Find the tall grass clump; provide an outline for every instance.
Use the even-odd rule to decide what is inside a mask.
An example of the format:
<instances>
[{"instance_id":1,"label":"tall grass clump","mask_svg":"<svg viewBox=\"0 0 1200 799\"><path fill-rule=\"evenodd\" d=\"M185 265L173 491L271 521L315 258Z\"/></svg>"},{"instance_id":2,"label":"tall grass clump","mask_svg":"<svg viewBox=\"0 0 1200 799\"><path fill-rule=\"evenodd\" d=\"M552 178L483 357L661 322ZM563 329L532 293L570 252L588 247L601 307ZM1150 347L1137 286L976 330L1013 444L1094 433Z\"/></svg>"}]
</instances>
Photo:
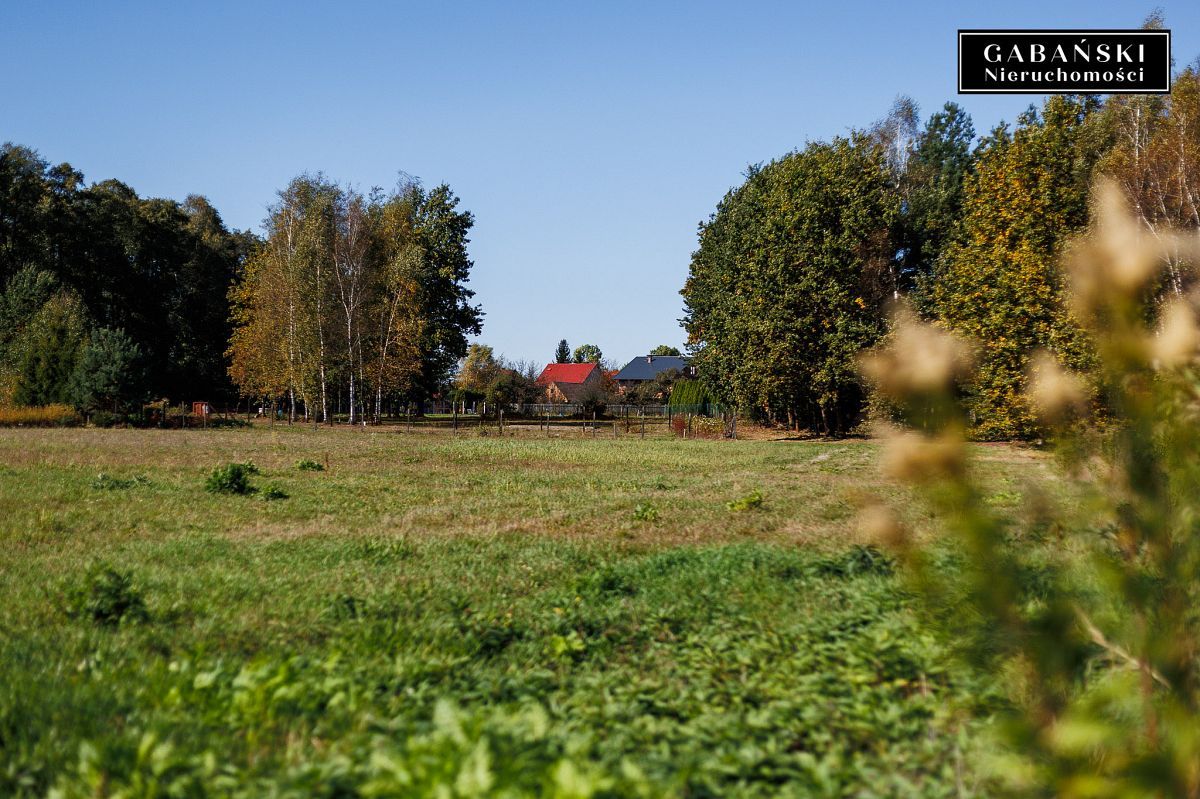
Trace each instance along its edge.
<instances>
[{"instance_id":1,"label":"tall grass clump","mask_svg":"<svg viewBox=\"0 0 1200 799\"><path fill-rule=\"evenodd\" d=\"M886 466L892 475L917 487L950 533L943 544L917 540L883 507L873 508L865 518L871 532L898 552L936 629L975 667L995 680L1009 700L993 729L1001 742L990 765L999 787L1015 795L1083 797L1200 796L1200 509L1200 338L1194 301L1179 297L1157 309L1147 305L1166 257L1200 252L1195 240L1150 238L1129 216L1115 187L1099 185L1094 231L1066 257L1074 314L1087 331L1099 366L1087 377L1065 371L1048 353L1037 359L1028 380L1028 397L1058 455L1056 473L1046 480L1073 486L1080 501L1069 504L1031 488L1024 519L1008 518L988 503L965 443L968 423L957 392L972 371L969 346L938 329L901 314L888 349L867 360L866 371L884 397L898 408L907 429L892 436ZM1098 407L1108 422L1102 430L1089 421Z\"/></svg>"}]
</instances>

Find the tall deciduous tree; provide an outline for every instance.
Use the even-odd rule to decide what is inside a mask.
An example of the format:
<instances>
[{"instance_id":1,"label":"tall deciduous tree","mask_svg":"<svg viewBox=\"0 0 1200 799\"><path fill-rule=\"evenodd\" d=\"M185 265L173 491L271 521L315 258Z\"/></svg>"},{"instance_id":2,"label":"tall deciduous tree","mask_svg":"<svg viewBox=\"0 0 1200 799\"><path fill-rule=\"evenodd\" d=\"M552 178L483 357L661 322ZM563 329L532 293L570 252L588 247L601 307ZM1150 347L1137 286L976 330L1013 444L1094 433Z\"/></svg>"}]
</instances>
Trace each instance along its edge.
<instances>
[{"instance_id":1,"label":"tall deciduous tree","mask_svg":"<svg viewBox=\"0 0 1200 799\"><path fill-rule=\"evenodd\" d=\"M603 358L602 352L598 346L593 344L584 344L575 349L573 355L573 361L576 363L592 363L599 364Z\"/></svg>"},{"instance_id":2,"label":"tall deciduous tree","mask_svg":"<svg viewBox=\"0 0 1200 799\"><path fill-rule=\"evenodd\" d=\"M1088 196L1095 163L1102 154L1089 137L1089 123L1098 106L1095 100L1056 96L1049 99L1040 113L1032 109L1024 114L1012 136L997 130L981 151L975 174L966 179L962 239L951 244L935 271L931 287L933 311L942 324L977 343L979 363L967 400L976 423L976 434L987 439L1035 435L1037 423L1024 398L1031 358L1037 350L1047 350L1074 368L1085 368L1089 357L1079 329L1068 310L1058 263L1065 242L1088 223Z\"/></svg>"},{"instance_id":3,"label":"tall deciduous tree","mask_svg":"<svg viewBox=\"0 0 1200 799\"><path fill-rule=\"evenodd\" d=\"M1120 95L1109 98L1102 115L1116 139L1115 146L1100 168L1107 175L1116 180L1129 200L1133 213L1146 231L1161 242L1170 243L1165 231L1200 228L1200 75L1195 67L1188 67L1174 77L1170 95ZM1180 296L1195 286L1196 274L1185 255L1172 243L1162 285L1159 290L1160 296Z\"/></svg>"},{"instance_id":4,"label":"tall deciduous tree","mask_svg":"<svg viewBox=\"0 0 1200 799\"><path fill-rule=\"evenodd\" d=\"M303 176L294 180L271 211L265 245L252 257L234 294L235 328L230 348L231 375L244 393L288 397L290 406L307 413L318 406L321 418L329 419L331 394L345 398L348 421L381 417L385 398L401 396L409 399L426 395L444 381L455 363L467 352L466 336L480 332L481 311L468 302L473 295L466 285L472 263L465 253L472 215L457 210L458 199L444 185L428 193L411 180L389 194L376 190L367 195L331 183L321 176Z\"/></svg>"},{"instance_id":5,"label":"tall deciduous tree","mask_svg":"<svg viewBox=\"0 0 1200 799\"><path fill-rule=\"evenodd\" d=\"M686 327L695 366L719 399L744 407L769 420L836 433L846 431L859 417L863 393L854 363L858 352L878 338L883 328L882 306L892 297L894 252L891 234L900 206L887 163L887 150L869 139L858 137L815 144L748 173L746 182L725 196L713 217L701 226L700 240L684 290Z\"/></svg>"}]
</instances>

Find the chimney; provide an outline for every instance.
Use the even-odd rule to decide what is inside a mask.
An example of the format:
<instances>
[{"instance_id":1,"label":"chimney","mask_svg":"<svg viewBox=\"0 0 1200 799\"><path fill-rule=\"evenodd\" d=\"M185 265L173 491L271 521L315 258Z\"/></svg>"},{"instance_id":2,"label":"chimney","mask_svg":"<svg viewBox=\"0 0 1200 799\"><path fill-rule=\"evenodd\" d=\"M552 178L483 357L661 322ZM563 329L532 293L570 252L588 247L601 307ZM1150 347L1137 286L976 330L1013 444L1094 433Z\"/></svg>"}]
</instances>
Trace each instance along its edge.
<instances>
[{"instance_id":1,"label":"chimney","mask_svg":"<svg viewBox=\"0 0 1200 799\"><path fill-rule=\"evenodd\" d=\"M646 356L646 360L648 364L652 364L654 356L650 355Z\"/></svg>"}]
</instances>

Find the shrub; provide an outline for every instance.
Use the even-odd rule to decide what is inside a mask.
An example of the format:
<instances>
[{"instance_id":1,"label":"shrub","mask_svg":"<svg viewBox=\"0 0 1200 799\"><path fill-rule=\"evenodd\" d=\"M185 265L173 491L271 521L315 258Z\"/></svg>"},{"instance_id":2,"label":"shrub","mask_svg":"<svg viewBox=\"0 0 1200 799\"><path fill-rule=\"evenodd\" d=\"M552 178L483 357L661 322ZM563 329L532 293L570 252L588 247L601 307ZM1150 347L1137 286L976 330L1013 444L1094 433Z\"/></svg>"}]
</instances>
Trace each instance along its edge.
<instances>
[{"instance_id":1,"label":"shrub","mask_svg":"<svg viewBox=\"0 0 1200 799\"><path fill-rule=\"evenodd\" d=\"M699 380L691 379L681 379L676 381L670 394L669 404L676 413L690 411L702 413L706 413L712 403L712 399L707 390Z\"/></svg>"},{"instance_id":2,"label":"shrub","mask_svg":"<svg viewBox=\"0 0 1200 799\"><path fill-rule=\"evenodd\" d=\"M602 390L593 388L586 391L579 400L580 414L585 418L590 418L594 415L598 417L603 416L607 409L607 404L608 400L607 396Z\"/></svg>"},{"instance_id":3,"label":"shrub","mask_svg":"<svg viewBox=\"0 0 1200 799\"><path fill-rule=\"evenodd\" d=\"M68 426L80 424L81 419L72 407L64 404L52 404L43 406L13 407L0 407L0 427L13 426L47 427L56 426Z\"/></svg>"},{"instance_id":4,"label":"shrub","mask_svg":"<svg viewBox=\"0 0 1200 799\"><path fill-rule=\"evenodd\" d=\"M321 463L307 459L302 459L296 463L296 468L301 471L324 471L324 467Z\"/></svg>"},{"instance_id":5,"label":"shrub","mask_svg":"<svg viewBox=\"0 0 1200 799\"><path fill-rule=\"evenodd\" d=\"M81 584L67 591L67 612L71 617L87 619L101 626L115 626L126 620L133 621L147 621L148 614L141 592L134 584L130 573L118 571L107 565L99 564L88 571Z\"/></svg>"},{"instance_id":6,"label":"shrub","mask_svg":"<svg viewBox=\"0 0 1200 799\"><path fill-rule=\"evenodd\" d=\"M723 419L710 417L694 416L692 420L692 427L689 435L696 438L711 439L719 439L724 437L725 433L725 424Z\"/></svg>"},{"instance_id":7,"label":"shrub","mask_svg":"<svg viewBox=\"0 0 1200 799\"><path fill-rule=\"evenodd\" d=\"M257 469L252 463L231 463L216 469L207 478L205 487L208 492L215 493L244 495L253 493L255 489L249 484L249 476L259 473Z\"/></svg>"},{"instance_id":8,"label":"shrub","mask_svg":"<svg viewBox=\"0 0 1200 799\"><path fill-rule=\"evenodd\" d=\"M95 427L104 428L112 428L124 422L124 416L106 411L97 411L91 415L90 423Z\"/></svg>"},{"instance_id":9,"label":"shrub","mask_svg":"<svg viewBox=\"0 0 1200 799\"><path fill-rule=\"evenodd\" d=\"M726 506L729 511L735 512L739 512L757 509L762 506L764 499L760 491L756 489L746 496L727 502Z\"/></svg>"},{"instance_id":10,"label":"shrub","mask_svg":"<svg viewBox=\"0 0 1200 799\"><path fill-rule=\"evenodd\" d=\"M290 496L281 488L277 485L272 483L264 487L261 493L262 499L266 501L272 501L285 499Z\"/></svg>"}]
</instances>

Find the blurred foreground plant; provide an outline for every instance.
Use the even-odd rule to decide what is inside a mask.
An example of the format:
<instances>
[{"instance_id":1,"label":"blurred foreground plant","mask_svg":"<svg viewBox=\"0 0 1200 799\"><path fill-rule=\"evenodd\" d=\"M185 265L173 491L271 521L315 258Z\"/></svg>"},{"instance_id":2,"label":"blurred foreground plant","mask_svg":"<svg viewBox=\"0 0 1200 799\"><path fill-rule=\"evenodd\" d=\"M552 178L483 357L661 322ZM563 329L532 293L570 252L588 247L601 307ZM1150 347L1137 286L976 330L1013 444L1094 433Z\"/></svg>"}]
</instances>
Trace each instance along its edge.
<instances>
[{"instance_id":1,"label":"blurred foreground plant","mask_svg":"<svg viewBox=\"0 0 1200 799\"><path fill-rule=\"evenodd\" d=\"M1200 410L1200 374L1196 360L1198 336L1194 304L1179 298L1155 312L1147 304L1166 252L1198 251L1195 240L1151 238L1130 217L1116 188L1099 184L1093 233L1068 253L1074 313L1089 332L1098 358L1097 373L1085 377L1065 372L1049 354L1037 358L1028 381L1029 398L1055 443L1062 472L1048 479L1073 481L1081 500L1076 508L1055 507L1035 489L1026 498L1030 513L1019 523L990 508L969 464L965 433L968 425L955 389L971 371L968 344L901 311L888 349L869 357L863 367L882 395L899 409L908 430L894 433L885 463L889 473L918 487L951 534L948 544L915 541L885 508L873 508L865 518L872 534L896 550L912 575L931 618L961 652L996 679L1011 701L995 729L1005 741L989 768L1004 788L1018 794L1087 797L1200 796ZM1097 403L1110 421L1102 432L1088 423L1088 411Z\"/></svg>"}]
</instances>

